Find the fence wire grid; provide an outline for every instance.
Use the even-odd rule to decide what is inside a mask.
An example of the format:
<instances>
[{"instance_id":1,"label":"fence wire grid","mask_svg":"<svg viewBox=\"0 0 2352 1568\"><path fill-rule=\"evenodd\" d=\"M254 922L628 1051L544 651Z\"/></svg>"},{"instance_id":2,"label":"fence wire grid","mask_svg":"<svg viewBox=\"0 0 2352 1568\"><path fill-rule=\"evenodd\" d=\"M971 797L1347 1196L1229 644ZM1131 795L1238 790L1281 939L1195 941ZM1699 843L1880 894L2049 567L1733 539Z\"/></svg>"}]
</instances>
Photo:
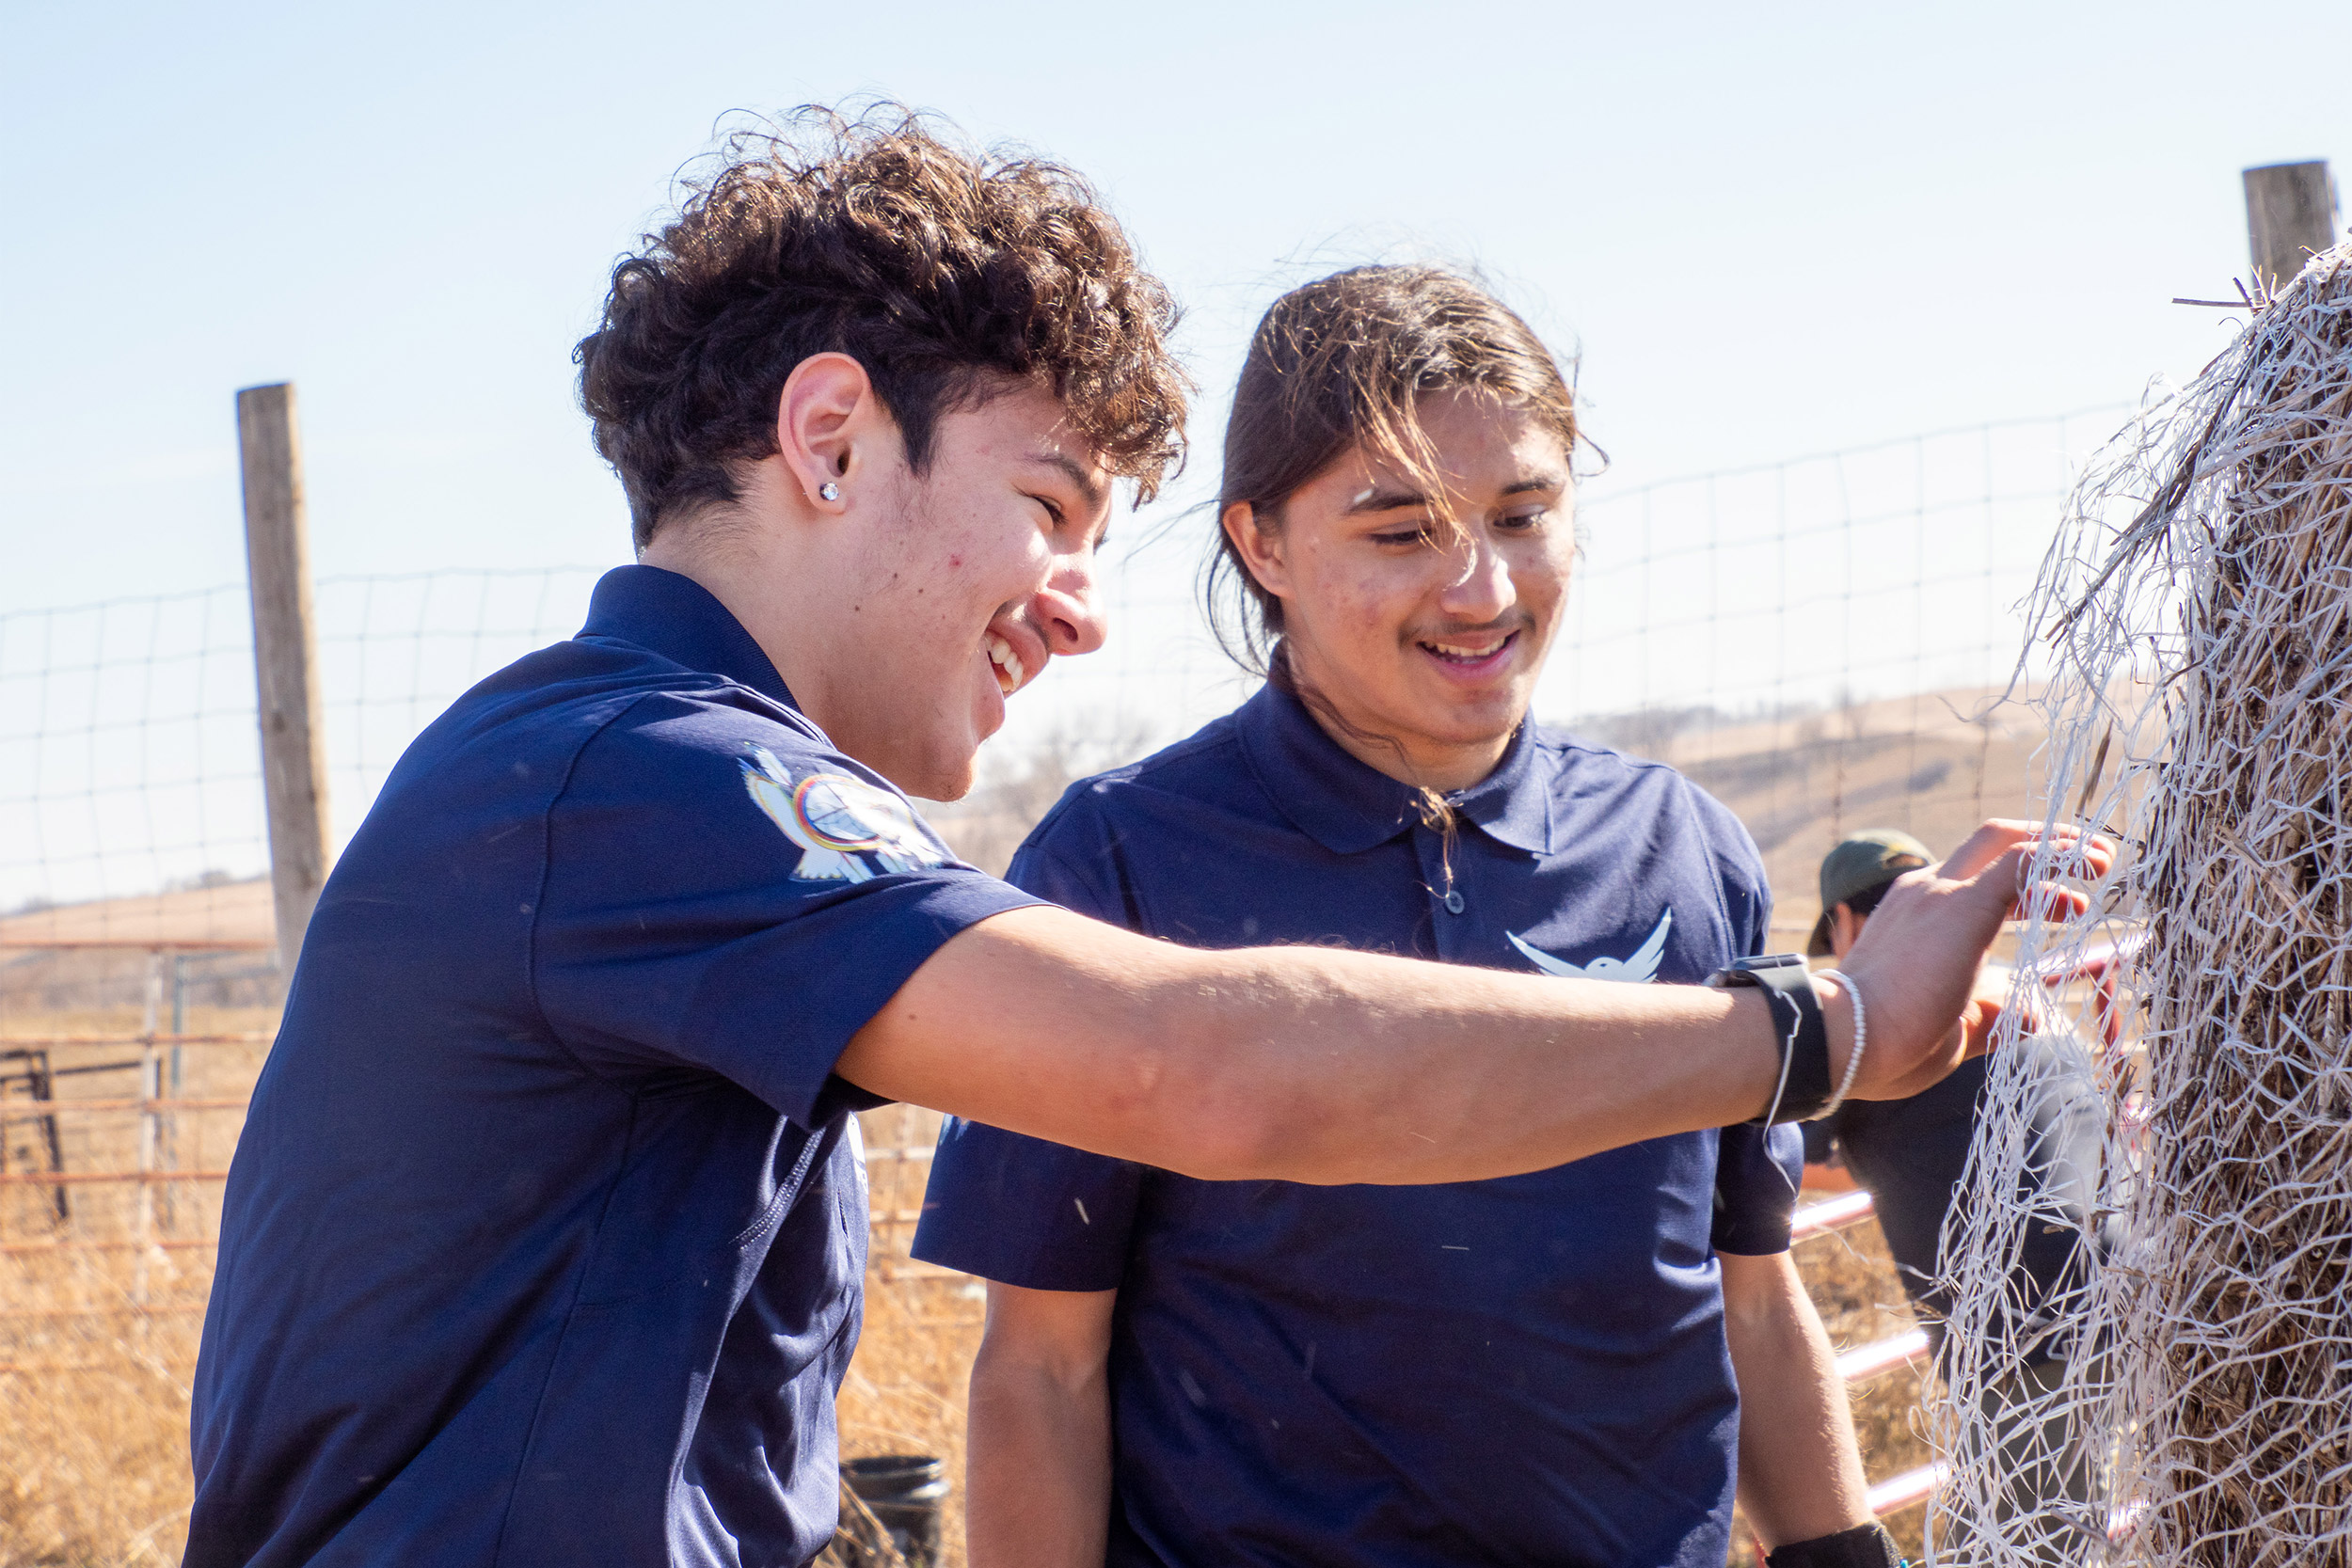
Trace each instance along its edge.
<instances>
[{"instance_id":1,"label":"fence wire grid","mask_svg":"<svg viewBox=\"0 0 2352 1568\"><path fill-rule=\"evenodd\" d=\"M1589 480L1578 506L1587 540L1564 633L1537 695L1538 716L1688 767L1724 757L1818 748L1828 735L1943 734L1982 713L2017 664L2022 631L2016 616L2069 483L2069 464L2121 418L2112 408L1981 425L1782 463L1642 485ZM183 593L0 614L0 911L92 903L249 879L267 871L254 716L251 623L241 583ZM503 571L467 569L322 578L315 586L335 843L349 838L405 745L456 694L513 658L578 628L597 566ZM1006 786L1039 769L1120 763L1232 706L1248 686L1208 638L1194 588L1207 526L1141 530L1104 565L1112 636L1103 654L1064 662L1025 697L985 755L980 798L939 813L949 826L1006 811Z\"/></svg>"},{"instance_id":2,"label":"fence wire grid","mask_svg":"<svg viewBox=\"0 0 2352 1568\"><path fill-rule=\"evenodd\" d=\"M243 583L187 592L0 615L0 1397L142 1368L161 1381L90 1410L151 1404L158 1431L183 1423L225 1175L279 1001L258 744L251 621ZM2043 738L2029 706L1994 702L2020 673L2033 689L2019 612L2070 485L2071 465L2121 420L2122 408L1978 427L1648 485L1610 474L1583 482L1578 502L1584 545L1565 622L1535 703L1539 719L1680 767L1741 816L1765 854L1788 946L1812 919L1818 858L1843 831L1900 826L1943 847L1984 815L2029 815L2029 759ZM926 808L966 859L995 870L1072 779L1141 755L1235 705L1252 687L1210 639L1196 591L1212 521L1171 506L1122 533L1101 565L1110 640L1099 655L1063 661L1018 700L966 800ZM314 585L333 846L350 839L405 746L460 692L515 658L577 630L601 566L325 578ZM908 1258L936 1115L902 1106L866 1116L877 1278L933 1316L971 1331L974 1287ZM1911 1508L1937 1474L1907 1432L1885 1451L1914 1468L1882 1481L1872 1506ZM1891 1377L1916 1358L1901 1333L1850 1353L1850 1378ZM1842 1239L1817 1239L1807 1280L1867 1275ZM1855 1297L1847 1332L1884 1336L1900 1307ZM1869 1420L1900 1426L1913 1395L1885 1387ZM58 1444L79 1441L92 1420L59 1415Z\"/></svg>"},{"instance_id":3,"label":"fence wire grid","mask_svg":"<svg viewBox=\"0 0 2352 1568\"><path fill-rule=\"evenodd\" d=\"M2014 420L1645 486L1588 480L1578 504L1586 543L1560 642L1538 691L1538 716L1679 766L1740 813L1767 856L1783 925L1801 929L1812 916L1811 872L1844 831L1877 824L1947 843L1987 812L2026 810L2027 758L2040 740L2029 712L1992 701L2018 671L2024 598L2067 490L2070 462L2116 423L2120 410ZM25 1223L61 1214L64 1185L40 1174L225 1166L227 1144L190 1165L176 1143L207 1096L229 1104L276 994L249 618L242 584L0 615L0 1035L58 1042L40 1062L0 1040L0 1188L18 1178L38 1190L15 1205ZM937 820L968 857L1000 868L1026 829L1074 776L1131 759L1226 710L1249 684L1213 644L1196 598L1207 521L1134 529L1103 565L1111 637L1104 653L1056 664L984 753L980 786L965 800L933 807ZM576 565L327 578L314 585L334 843L354 832L410 739L460 692L521 654L571 634L601 567ZM6 1109L79 1092L63 1080L87 1073L87 1088L136 1102L149 1125L116 1148L95 1122L45 1122ZM221 1062L191 1088L189 1053Z\"/></svg>"}]
</instances>

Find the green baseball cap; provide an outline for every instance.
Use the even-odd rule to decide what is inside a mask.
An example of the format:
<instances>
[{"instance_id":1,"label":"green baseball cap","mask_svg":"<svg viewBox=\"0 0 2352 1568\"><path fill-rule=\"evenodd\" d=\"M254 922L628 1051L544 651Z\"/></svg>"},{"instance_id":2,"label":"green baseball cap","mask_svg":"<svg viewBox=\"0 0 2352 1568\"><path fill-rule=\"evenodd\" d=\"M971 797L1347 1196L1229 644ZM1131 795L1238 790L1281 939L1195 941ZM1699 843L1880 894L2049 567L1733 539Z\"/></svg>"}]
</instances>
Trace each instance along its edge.
<instances>
[{"instance_id":1,"label":"green baseball cap","mask_svg":"<svg viewBox=\"0 0 2352 1568\"><path fill-rule=\"evenodd\" d=\"M1898 830L1871 830L1849 835L1838 843L1824 859L1820 869L1820 914L1808 942L1807 954L1817 957L1832 953L1831 935L1835 907L1911 871L1933 863L1933 855L1918 839Z\"/></svg>"}]
</instances>

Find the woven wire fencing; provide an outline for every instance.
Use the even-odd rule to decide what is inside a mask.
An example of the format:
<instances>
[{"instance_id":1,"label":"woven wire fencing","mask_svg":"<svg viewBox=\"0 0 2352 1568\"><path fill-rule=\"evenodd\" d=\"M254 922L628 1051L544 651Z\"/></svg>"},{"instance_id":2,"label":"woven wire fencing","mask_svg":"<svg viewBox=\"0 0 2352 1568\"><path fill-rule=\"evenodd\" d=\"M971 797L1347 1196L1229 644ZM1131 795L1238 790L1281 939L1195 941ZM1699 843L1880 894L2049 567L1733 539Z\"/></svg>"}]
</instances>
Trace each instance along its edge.
<instances>
[{"instance_id":1,"label":"woven wire fencing","mask_svg":"<svg viewBox=\"0 0 2352 1568\"><path fill-rule=\"evenodd\" d=\"M252 1082L274 1029L278 994L258 747L251 623L242 584L211 589L0 616L0 1251L24 1259L65 1249L126 1254L137 1275L118 1302L115 1277L66 1298L146 1316L200 1311L202 1291L155 1289L149 1263L180 1250L208 1260L219 1190ZM514 573L466 571L326 579L315 585L332 800L347 839L405 746L448 702L485 673L579 626L594 568Z\"/></svg>"},{"instance_id":2,"label":"woven wire fencing","mask_svg":"<svg viewBox=\"0 0 2352 1568\"><path fill-rule=\"evenodd\" d=\"M278 994L257 744L250 622L242 584L0 616L0 1370L79 1366L135 1329L138 1353L185 1376L209 1275L220 1187L274 1023ZM1739 471L1640 485L1608 474L1585 483L1578 508L1586 541L1567 621L1538 696L1539 718L1681 767L1740 813L1767 856L1791 944L1813 915L1813 867L1839 832L1904 826L1942 848L1980 816L2027 812L2029 760L2042 736L2025 705L1994 702L2021 668L2018 614L2068 486L2070 462L2121 421L2112 409L1949 432ZM933 814L968 859L995 869L1072 778L1138 756L1234 705L1252 689L1205 632L1195 585L1211 522L1199 511L1123 531L1104 562L1112 637L1102 654L1062 664L1017 701L970 797ZM315 584L334 844L349 839L405 747L454 696L516 657L575 631L600 567L330 578ZM935 1120L894 1108L869 1124L878 1266L904 1273Z\"/></svg>"},{"instance_id":3,"label":"woven wire fencing","mask_svg":"<svg viewBox=\"0 0 2352 1568\"><path fill-rule=\"evenodd\" d=\"M2030 586L2076 458L2120 421L2120 408L2002 422L1735 471L1634 486L1610 474L1586 482L1578 508L1586 542L1567 621L1537 698L1540 718L1681 767L1738 811L1765 852L1790 928L1810 922L1812 865L1838 834L1864 826L1905 827L1940 847L1981 816L2026 810L2028 759L2040 737L2026 705L1995 702L2021 670L2018 605ZM58 1175L225 1165L227 1146L154 1127L116 1137L96 1111L27 1121L20 1102L189 1099L193 1053L230 1062L232 1080L258 1060L276 988L255 714L250 620L241 584L0 616L0 1033L56 1043L0 1047L0 1218L9 1231L64 1212L110 1209L96 1191L58 1204ZM1113 636L1102 654L1062 664L1017 702L971 796L933 814L967 856L994 869L1070 780L1169 741L1243 699L1251 686L1207 635L1195 588L1210 521L1201 511L1126 531L1104 563ZM329 578L315 584L334 843L350 837L405 747L452 699L487 673L579 626L599 567Z\"/></svg>"},{"instance_id":4,"label":"woven wire fencing","mask_svg":"<svg viewBox=\"0 0 2352 1568\"><path fill-rule=\"evenodd\" d=\"M1538 712L1582 733L1678 766L1738 812L1767 858L1782 927L1804 929L1818 911L1815 867L1843 833L1883 826L1909 831L1941 852L1986 816L2026 816L2041 730L2026 703L2047 673L2042 651L2026 645L2021 616L2076 464L2125 417L2118 405L2049 418L1990 423L1759 467L1621 489L1597 485L1582 511L1589 543L1569 621L1538 700Z\"/></svg>"}]
</instances>

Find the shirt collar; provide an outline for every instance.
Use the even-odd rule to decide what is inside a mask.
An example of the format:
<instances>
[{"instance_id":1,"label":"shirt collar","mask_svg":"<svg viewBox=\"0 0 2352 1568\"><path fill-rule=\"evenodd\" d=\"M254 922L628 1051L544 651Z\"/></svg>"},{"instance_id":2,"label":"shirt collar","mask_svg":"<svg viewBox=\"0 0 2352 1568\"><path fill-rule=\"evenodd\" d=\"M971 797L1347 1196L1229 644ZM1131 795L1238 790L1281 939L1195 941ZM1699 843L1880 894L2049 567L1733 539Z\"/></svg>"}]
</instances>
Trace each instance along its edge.
<instances>
[{"instance_id":1,"label":"shirt collar","mask_svg":"<svg viewBox=\"0 0 2352 1568\"><path fill-rule=\"evenodd\" d=\"M1269 682L1237 712L1235 721L1243 748L1260 783L1277 806L1297 828L1334 854L1356 854L1395 837L1421 819L1416 790L1358 760L1336 743L1295 696ZM1446 798L1466 818L1496 841L1532 854L1546 854L1550 849L1549 754L1533 736L1533 724L1522 722L1498 768L1481 783Z\"/></svg>"},{"instance_id":2,"label":"shirt collar","mask_svg":"<svg viewBox=\"0 0 2352 1568\"><path fill-rule=\"evenodd\" d=\"M632 564L610 570L596 584L581 636L609 638L641 646L689 669L719 674L796 710L798 706L771 659L730 611L708 591L687 577L660 568Z\"/></svg>"},{"instance_id":3,"label":"shirt collar","mask_svg":"<svg viewBox=\"0 0 2352 1568\"><path fill-rule=\"evenodd\" d=\"M1545 855L1552 851L1551 805L1557 757L1538 739L1533 720L1523 720L1498 768L1480 783L1449 798L1460 812L1494 840L1534 855Z\"/></svg>"}]
</instances>

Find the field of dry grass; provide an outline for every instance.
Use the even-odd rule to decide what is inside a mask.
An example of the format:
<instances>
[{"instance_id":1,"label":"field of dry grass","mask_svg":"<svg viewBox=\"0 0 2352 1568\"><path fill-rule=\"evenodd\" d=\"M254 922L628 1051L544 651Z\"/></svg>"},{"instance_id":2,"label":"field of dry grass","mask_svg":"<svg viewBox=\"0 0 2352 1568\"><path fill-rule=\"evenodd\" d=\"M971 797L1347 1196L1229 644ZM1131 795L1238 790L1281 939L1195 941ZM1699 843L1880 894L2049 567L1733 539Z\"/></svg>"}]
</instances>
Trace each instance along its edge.
<instances>
[{"instance_id":1,"label":"field of dry grass","mask_svg":"<svg viewBox=\"0 0 2352 1568\"><path fill-rule=\"evenodd\" d=\"M64 1187L66 1214L56 1212L57 1186L19 1180L0 1183L0 1568L178 1562L189 1491L186 1435L189 1388L211 1274L219 1183L84 1182ZM117 1043L48 1045L57 1100L106 1107L138 1100L137 1047ZM57 1117L58 1146L67 1173L83 1177L137 1170L142 1118L135 1109L94 1109ZM160 1120L150 1162L193 1172L225 1168L243 1117L239 1111L186 1111ZM0 1050L31 1039L136 1034L146 1022L139 1006L58 1011L14 1006L0 1015ZM184 1048L181 1099L240 1101L248 1093L264 1048L234 1041ZM23 1117L26 1085L13 1081L0 1100L8 1177L40 1175L50 1164L40 1124ZM238 1037L267 1029L268 1008L199 1008L185 1020L185 1034Z\"/></svg>"},{"instance_id":2,"label":"field of dry grass","mask_svg":"<svg viewBox=\"0 0 2352 1568\"><path fill-rule=\"evenodd\" d=\"M136 1265L117 1258L41 1259L49 1267L29 1267L12 1258L0 1289L0 1315L7 1317L8 1363L0 1387L0 1565L86 1565L178 1562L188 1498L186 1420L200 1320L193 1314L145 1315L126 1307L138 1289ZM181 1253L151 1259L146 1284L200 1296L210 1280L209 1259Z\"/></svg>"}]
</instances>

